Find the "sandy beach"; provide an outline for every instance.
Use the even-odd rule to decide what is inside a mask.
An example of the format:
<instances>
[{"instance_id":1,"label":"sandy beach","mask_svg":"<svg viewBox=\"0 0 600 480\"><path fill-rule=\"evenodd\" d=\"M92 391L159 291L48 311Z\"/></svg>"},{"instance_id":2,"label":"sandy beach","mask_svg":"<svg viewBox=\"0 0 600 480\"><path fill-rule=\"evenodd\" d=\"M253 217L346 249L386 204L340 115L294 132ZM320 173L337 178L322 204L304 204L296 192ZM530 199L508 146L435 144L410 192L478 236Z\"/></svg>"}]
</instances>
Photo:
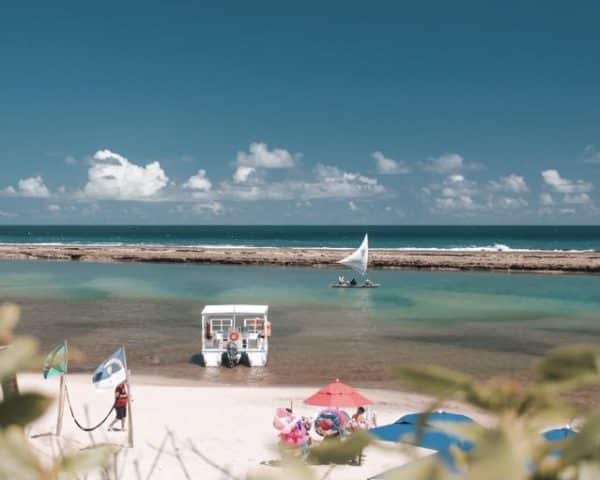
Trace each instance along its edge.
<instances>
[{"instance_id":1,"label":"sandy beach","mask_svg":"<svg viewBox=\"0 0 600 480\"><path fill-rule=\"evenodd\" d=\"M12 245L0 245L0 260L28 259L99 262L144 262L253 265L303 266L308 267L334 267L337 261L352 250L335 250L308 248L247 248L215 247L207 248L156 246L139 246L47 245L16 244ZM370 250L370 268L445 270L470 271L497 271L555 273L600 273L600 252L536 251L516 251L398 250Z\"/></svg>"},{"instance_id":2,"label":"sandy beach","mask_svg":"<svg viewBox=\"0 0 600 480\"><path fill-rule=\"evenodd\" d=\"M163 378L132 375L132 385L134 432L134 448L123 448L117 460L118 478L168 479L187 478L220 479L225 478L266 478L281 473L281 468L260 464L278 459L276 430L272 426L273 413L277 407L288 407L292 401L296 414L314 416L320 409L301 404L303 400L319 387L265 387L201 386L196 383ZM76 427L67 408L65 408L63 434L60 439L46 434L54 430L57 410L56 402L43 418L31 426L28 433L35 448L43 455L49 455L59 444L67 451L85 448L95 443L110 443L118 446L127 444L126 432L108 432L105 425L89 435ZM381 449L370 445L363 466L336 466L327 478L350 480L367 478L432 452L428 450L411 447ZM85 410L88 410L89 424L95 423L104 416L112 401L113 391L98 391L92 386L89 375L68 375L67 383L76 414L83 423L87 423ZM405 413L420 411L428 405L430 400L423 396L394 391L361 388L361 393L371 399L380 425L392 422ZM40 391L53 396L58 395L58 379L44 380L38 374L21 374L19 380L22 391ZM446 409L466 413L479 421L486 421L481 415L457 404L448 404ZM316 478L321 478L330 466L312 466ZM226 468L231 476L227 477L209 462ZM164 452L156 462L157 453L164 441ZM193 452L193 446L207 458L203 459ZM166 435L169 430L173 433L173 441Z\"/></svg>"}]
</instances>

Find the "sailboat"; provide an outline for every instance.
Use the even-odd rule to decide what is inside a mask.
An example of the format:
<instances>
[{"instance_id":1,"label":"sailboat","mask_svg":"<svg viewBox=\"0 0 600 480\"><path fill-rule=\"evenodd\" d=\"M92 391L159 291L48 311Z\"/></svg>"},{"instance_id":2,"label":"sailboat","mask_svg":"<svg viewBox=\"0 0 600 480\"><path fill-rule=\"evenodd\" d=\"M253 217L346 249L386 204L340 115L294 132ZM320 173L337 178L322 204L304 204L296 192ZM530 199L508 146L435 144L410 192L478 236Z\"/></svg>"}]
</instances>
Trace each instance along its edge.
<instances>
[{"instance_id":1,"label":"sailboat","mask_svg":"<svg viewBox=\"0 0 600 480\"><path fill-rule=\"evenodd\" d=\"M368 234L366 234L360 246L351 254L337 262L352 269L354 271L364 277L366 276L368 264ZM353 283L343 280L341 276L337 283L331 285L332 288L376 288L381 285L373 283L367 278L362 285L354 284Z\"/></svg>"}]
</instances>

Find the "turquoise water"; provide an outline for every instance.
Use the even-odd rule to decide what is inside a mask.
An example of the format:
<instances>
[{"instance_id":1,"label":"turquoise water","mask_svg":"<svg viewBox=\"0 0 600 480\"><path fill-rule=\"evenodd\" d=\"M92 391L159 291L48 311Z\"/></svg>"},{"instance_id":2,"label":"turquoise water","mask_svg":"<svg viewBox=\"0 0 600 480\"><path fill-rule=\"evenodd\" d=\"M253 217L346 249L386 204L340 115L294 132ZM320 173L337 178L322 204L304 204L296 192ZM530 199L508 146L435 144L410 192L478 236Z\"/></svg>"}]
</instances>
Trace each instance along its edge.
<instances>
[{"instance_id":1,"label":"turquoise water","mask_svg":"<svg viewBox=\"0 0 600 480\"><path fill-rule=\"evenodd\" d=\"M326 288L337 276L336 270L324 269L268 267L152 264L111 264L44 262L1 262L0 295L5 298L16 297L43 297L73 301L90 301L109 298L188 300L206 299L212 303L265 303L278 306L327 305L368 311L376 316L393 317L401 320L430 322L447 321L459 322L468 319L492 319L509 318L518 313L526 319L544 316L585 314L600 311L600 276L551 276L516 274L394 271L390 270L374 271L372 278L383 285L378 289L345 290Z\"/></svg>"},{"instance_id":2,"label":"turquoise water","mask_svg":"<svg viewBox=\"0 0 600 480\"><path fill-rule=\"evenodd\" d=\"M181 245L227 245L348 248L359 245L365 232L369 232L371 248L435 248L439 249L458 248L483 248L563 250L600 250L600 227L596 226L292 226L81 226L71 225L67 226L0 226L0 243L128 244Z\"/></svg>"},{"instance_id":3,"label":"turquoise water","mask_svg":"<svg viewBox=\"0 0 600 480\"><path fill-rule=\"evenodd\" d=\"M600 340L600 276L438 272L372 271L372 279L382 284L381 289L349 290L327 288L339 272L331 269L153 264L108 264L49 262L0 261L0 300L18 301L24 308L20 330L40 338L45 349L66 337L88 353L89 359L79 366L84 371L121 342L127 346L130 362L143 372L210 380L216 378L188 361L199 345L199 313L205 304L234 303L270 304L274 335L270 366L261 373L223 372L217 381L289 383L290 377L301 383L315 383L340 374L359 383L378 385L386 383L386 369L393 364L425 361L445 364L485 375L507 370L521 374L530 361L556 345Z\"/></svg>"}]
</instances>

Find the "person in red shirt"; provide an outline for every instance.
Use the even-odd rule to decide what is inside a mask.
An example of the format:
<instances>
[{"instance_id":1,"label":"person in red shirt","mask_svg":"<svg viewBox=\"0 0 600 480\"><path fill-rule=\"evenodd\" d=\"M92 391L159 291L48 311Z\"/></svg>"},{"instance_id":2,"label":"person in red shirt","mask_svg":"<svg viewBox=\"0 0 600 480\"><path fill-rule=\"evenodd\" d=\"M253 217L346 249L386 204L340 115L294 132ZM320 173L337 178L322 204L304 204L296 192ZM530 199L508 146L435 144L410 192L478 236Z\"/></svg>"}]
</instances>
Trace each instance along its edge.
<instances>
[{"instance_id":1,"label":"person in red shirt","mask_svg":"<svg viewBox=\"0 0 600 480\"><path fill-rule=\"evenodd\" d=\"M125 431L125 420L127 413L127 406L129 401L128 397L128 393L124 382L115 387L115 403L116 417L113 421L109 426L108 430L113 430L113 427L120 419L121 423L121 431Z\"/></svg>"}]
</instances>

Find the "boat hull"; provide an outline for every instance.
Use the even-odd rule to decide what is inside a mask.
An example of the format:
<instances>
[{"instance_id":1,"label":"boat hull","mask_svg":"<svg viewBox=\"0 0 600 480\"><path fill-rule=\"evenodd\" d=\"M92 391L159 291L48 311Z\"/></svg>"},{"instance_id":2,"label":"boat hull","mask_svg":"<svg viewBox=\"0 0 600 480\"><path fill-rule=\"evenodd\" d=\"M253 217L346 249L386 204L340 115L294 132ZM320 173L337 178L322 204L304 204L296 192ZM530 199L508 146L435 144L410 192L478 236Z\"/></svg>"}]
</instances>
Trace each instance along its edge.
<instances>
[{"instance_id":1,"label":"boat hull","mask_svg":"<svg viewBox=\"0 0 600 480\"><path fill-rule=\"evenodd\" d=\"M244 354L247 355L248 361L250 367L261 367L266 366L268 359L268 350L264 351L243 351ZM201 353L204 367L223 367L222 358L224 350L220 351L211 351L209 352L205 351Z\"/></svg>"}]
</instances>

